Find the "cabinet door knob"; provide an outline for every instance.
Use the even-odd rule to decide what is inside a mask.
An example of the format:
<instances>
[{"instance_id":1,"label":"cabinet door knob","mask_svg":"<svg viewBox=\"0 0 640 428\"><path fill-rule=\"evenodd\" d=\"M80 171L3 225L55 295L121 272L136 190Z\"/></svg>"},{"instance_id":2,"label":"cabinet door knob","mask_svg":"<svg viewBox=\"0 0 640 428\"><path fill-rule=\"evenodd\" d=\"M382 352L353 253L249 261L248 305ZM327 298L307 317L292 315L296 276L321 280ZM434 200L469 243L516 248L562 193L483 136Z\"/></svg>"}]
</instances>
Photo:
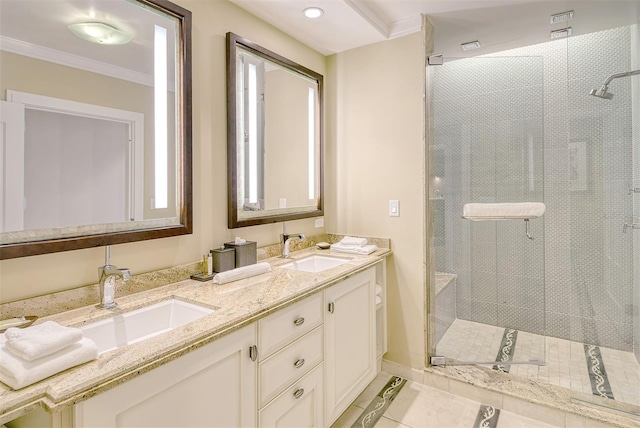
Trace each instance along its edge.
<instances>
[{"instance_id":1,"label":"cabinet door knob","mask_svg":"<svg viewBox=\"0 0 640 428\"><path fill-rule=\"evenodd\" d=\"M294 367L297 368L299 368L303 366L305 364L305 360L303 359L299 359L294 363Z\"/></svg>"},{"instance_id":2,"label":"cabinet door knob","mask_svg":"<svg viewBox=\"0 0 640 428\"><path fill-rule=\"evenodd\" d=\"M301 326L305 321L304 317L301 317L294 320L294 325L297 326Z\"/></svg>"},{"instance_id":3,"label":"cabinet door knob","mask_svg":"<svg viewBox=\"0 0 640 428\"><path fill-rule=\"evenodd\" d=\"M294 398L298 399L301 398L304 393L304 389L302 388L295 390L293 394Z\"/></svg>"}]
</instances>

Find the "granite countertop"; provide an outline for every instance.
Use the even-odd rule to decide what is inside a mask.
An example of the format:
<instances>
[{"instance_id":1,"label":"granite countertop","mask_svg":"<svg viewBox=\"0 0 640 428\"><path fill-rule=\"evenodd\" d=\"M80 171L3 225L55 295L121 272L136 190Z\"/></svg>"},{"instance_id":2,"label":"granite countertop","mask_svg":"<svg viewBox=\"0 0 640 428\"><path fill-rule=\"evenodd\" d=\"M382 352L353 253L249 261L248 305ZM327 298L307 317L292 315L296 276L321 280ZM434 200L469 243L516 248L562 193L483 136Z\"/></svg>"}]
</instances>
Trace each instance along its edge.
<instances>
[{"instance_id":1,"label":"granite countertop","mask_svg":"<svg viewBox=\"0 0 640 428\"><path fill-rule=\"evenodd\" d=\"M101 354L96 360L73 368L16 391L0 382L0 424L10 421L40 406L51 412L56 412L115 386L255 321L260 318L372 266L392 252L386 248L380 248L369 256L345 254L311 248L292 252L290 260L274 257L263 260L272 264L272 272L221 285L191 280L187 280L121 297L115 297L119 308L108 310L95 308L94 304L40 318L37 323L52 320L64 325L78 327L118 313L126 312L164 300L174 298L216 309L213 313L183 326L135 344ZM305 257L315 253L350 259L345 264L319 273L309 273L277 267L291 260Z\"/></svg>"}]
</instances>

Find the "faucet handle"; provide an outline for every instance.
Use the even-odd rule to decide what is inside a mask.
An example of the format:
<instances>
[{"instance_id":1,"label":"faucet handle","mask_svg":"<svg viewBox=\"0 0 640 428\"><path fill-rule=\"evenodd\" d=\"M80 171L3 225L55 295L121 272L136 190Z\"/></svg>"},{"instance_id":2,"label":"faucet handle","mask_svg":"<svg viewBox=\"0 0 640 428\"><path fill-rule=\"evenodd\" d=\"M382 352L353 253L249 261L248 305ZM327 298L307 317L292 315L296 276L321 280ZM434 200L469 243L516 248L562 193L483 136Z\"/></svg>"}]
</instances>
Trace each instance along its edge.
<instances>
[{"instance_id":1,"label":"faucet handle","mask_svg":"<svg viewBox=\"0 0 640 428\"><path fill-rule=\"evenodd\" d=\"M126 280L130 279L131 275L131 272L129 268L121 268L120 271L122 275L122 279L126 281Z\"/></svg>"}]
</instances>

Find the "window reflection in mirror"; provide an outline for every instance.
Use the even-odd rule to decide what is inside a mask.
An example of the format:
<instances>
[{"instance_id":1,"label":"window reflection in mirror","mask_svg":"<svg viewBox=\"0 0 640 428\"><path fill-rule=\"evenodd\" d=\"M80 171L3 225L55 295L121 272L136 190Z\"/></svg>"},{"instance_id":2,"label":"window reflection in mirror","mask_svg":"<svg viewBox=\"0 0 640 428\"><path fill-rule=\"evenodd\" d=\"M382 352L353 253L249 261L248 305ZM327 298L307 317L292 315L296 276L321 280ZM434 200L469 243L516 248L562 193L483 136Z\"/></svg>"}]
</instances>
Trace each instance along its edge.
<instances>
[{"instance_id":1,"label":"window reflection in mirror","mask_svg":"<svg viewBox=\"0 0 640 428\"><path fill-rule=\"evenodd\" d=\"M230 117L229 125L230 183L235 183L235 189L230 189L230 227L234 227L322 215L322 147L321 104L322 76L266 50L246 40L230 34L229 38L234 40L229 46L233 53L230 57L235 73L229 79L231 105L235 105L235 117Z\"/></svg>"}]
</instances>

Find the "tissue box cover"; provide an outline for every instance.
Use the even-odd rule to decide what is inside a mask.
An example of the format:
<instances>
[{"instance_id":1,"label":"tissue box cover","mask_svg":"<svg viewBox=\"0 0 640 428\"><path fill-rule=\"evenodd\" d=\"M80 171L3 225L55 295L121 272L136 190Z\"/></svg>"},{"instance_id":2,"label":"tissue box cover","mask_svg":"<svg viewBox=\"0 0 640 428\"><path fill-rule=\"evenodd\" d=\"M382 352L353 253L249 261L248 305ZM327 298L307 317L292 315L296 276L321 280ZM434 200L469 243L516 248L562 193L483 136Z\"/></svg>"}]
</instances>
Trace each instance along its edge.
<instances>
[{"instance_id":1,"label":"tissue box cover","mask_svg":"<svg viewBox=\"0 0 640 428\"><path fill-rule=\"evenodd\" d=\"M222 272L236 268L235 252L235 248L226 248L221 249L214 249L210 251L212 255L213 263L213 271L218 272Z\"/></svg>"},{"instance_id":2,"label":"tissue box cover","mask_svg":"<svg viewBox=\"0 0 640 428\"><path fill-rule=\"evenodd\" d=\"M235 242L229 242L224 244L225 248L233 248L235 251L235 268L251 265L257 263L257 243L253 241L247 241L243 244L235 244Z\"/></svg>"}]
</instances>

